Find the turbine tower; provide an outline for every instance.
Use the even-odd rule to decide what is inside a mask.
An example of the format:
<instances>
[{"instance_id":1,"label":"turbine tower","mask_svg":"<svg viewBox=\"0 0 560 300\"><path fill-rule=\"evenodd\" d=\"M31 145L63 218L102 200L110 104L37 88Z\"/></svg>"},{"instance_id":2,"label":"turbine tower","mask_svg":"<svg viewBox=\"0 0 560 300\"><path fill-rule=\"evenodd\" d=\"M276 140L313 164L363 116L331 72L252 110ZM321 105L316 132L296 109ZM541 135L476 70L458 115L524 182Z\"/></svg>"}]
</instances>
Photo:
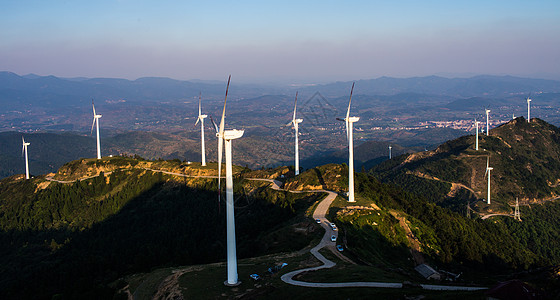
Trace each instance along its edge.
<instances>
[{"instance_id":1,"label":"turbine tower","mask_svg":"<svg viewBox=\"0 0 560 300\"><path fill-rule=\"evenodd\" d=\"M206 166L205 146L204 126L204 120L207 116L205 113L204 116L201 112L201 92L199 95L199 112L197 120L195 123L195 127L197 125L200 120L201 126L201 153L202 151L201 158L202 166Z\"/></svg>"},{"instance_id":2,"label":"turbine tower","mask_svg":"<svg viewBox=\"0 0 560 300\"><path fill-rule=\"evenodd\" d=\"M228 79L222 115L219 128L214 124L217 131L218 143L218 190L219 198L220 200L221 187L220 183L223 146L225 143L226 175L226 214L227 236L227 281L224 283L229 286L235 286L239 284L237 269L236 244L235 231L234 206L233 182L232 167L232 152L231 141L243 136L245 130L225 130L225 120L226 104L231 76L231 74Z\"/></svg>"},{"instance_id":3,"label":"turbine tower","mask_svg":"<svg viewBox=\"0 0 560 300\"><path fill-rule=\"evenodd\" d=\"M353 93L354 83L353 83L350 96L346 117L345 119L337 118L337 120L341 121L345 121L349 152L349 179L348 202L355 202L354 191L354 179L353 144L353 128L352 130L353 123L359 121L360 117L350 117L351 98Z\"/></svg>"},{"instance_id":4,"label":"turbine tower","mask_svg":"<svg viewBox=\"0 0 560 300\"><path fill-rule=\"evenodd\" d=\"M478 126L480 122L475 119L476 135L475 150L479 151L478 135L479 129L478 131Z\"/></svg>"},{"instance_id":5,"label":"turbine tower","mask_svg":"<svg viewBox=\"0 0 560 300\"><path fill-rule=\"evenodd\" d=\"M528 96L526 100L527 102L527 112L528 110L527 118L527 122L530 123L530 102L532 101L529 96Z\"/></svg>"},{"instance_id":6,"label":"turbine tower","mask_svg":"<svg viewBox=\"0 0 560 300\"><path fill-rule=\"evenodd\" d=\"M488 137L489 133L489 115L490 109L486 108L485 110L486 116L486 134Z\"/></svg>"},{"instance_id":7,"label":"turbine tower","mask_svg":"<svg viewBox=\"0 0 560 300\"><path fill-rule=\"evenodd\" d=\"M90 135L92 134L94 126L96 126L97 140L97 159L101 159L100 141L99 130L99 118L103 117L101 116L103 115L98 115L95 110L94 103L93 99L92 98L93 117L93 121Z\"/></svg>"},{"instance_id":8,"label":"turbine tower","mask_svg":"<svg viewBox=\"0 0 560 300\"><path fill-rule=\"evenodd\" d=\"M485 175L487 174L488 175L487 182L488 180L487 193L487 204L491 205L490 183L490 171L494 170L493 169L493 168L489 166L489 155L487 158L487 165Z\"/></svg>"},{"instance_id":9,"label":"turbine tower","mask_svg":"<svg viewBox=\"0 0 560 300\"><path fill-rule=\"evenodd\" d=\"M22 135L22 145L23 143L22 150L22 156L24 153L25 157L25 165L26 175L26 179L28 179L30 178L29 173L28 156L27 146L31 145L30 144L29 142L25 142L25 141Z\"/></svg>"},{"instance_id":10,"label":"turbine tower","mask_svg":"<svg viewBox=\"0 0 560 300\"><path fill-rule=\"evenodd\" d=\"M392 157L392 150L391 152L392 146L389 145L388 147L389 151L389 159L393 158Z\"/></svg>"},{"instance_id":11,"label":"turbine tower","mask_svg":"<svg viewBox=\"0 0 560 300\"><path fill-rule=\"evenodd\" d=\"M295 100L293 117L292 119L286 126L293 124L293 125L295 132L295 176L299 175L299 158L298 139L299 132L298 129L298 124L302 122L304 120L302 119L296 119L296 115L297 101L298 92L296 92Z\"/></svg>"}]
</instances>

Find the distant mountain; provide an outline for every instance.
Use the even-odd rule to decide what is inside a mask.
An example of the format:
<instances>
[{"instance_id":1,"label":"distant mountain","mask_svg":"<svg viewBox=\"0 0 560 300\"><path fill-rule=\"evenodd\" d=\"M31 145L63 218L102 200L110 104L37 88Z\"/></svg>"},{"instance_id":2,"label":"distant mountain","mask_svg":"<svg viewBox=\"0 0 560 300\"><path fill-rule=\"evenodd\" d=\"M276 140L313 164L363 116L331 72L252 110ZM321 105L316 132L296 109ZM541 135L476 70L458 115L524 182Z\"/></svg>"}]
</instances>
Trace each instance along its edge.
<instances>
[{"instance_id":1,"label":"distant mountain","mask_svg":"<svg viewBox=\"0 0 560 300\"><path fill-rule=\"evenodd\" d=\"M487 178L485 174L487 158L491 167L491 196L493 204L489 207L482 205L483 209L511 211L508 205L514 204L517 197L523 203L532 203L557 197L560 193L560 129L534 117L529 124L522 116L489 131L490 135L479 134L479 151L474 150L475 138L472 134L441 144L436 150L411 154L406 154L375 167L372 171L386 180L398 183L414 182L413 177L449 184L458 184L464 187L462 194L463 204L466 199L487 199ZM462 188L449 185L441 194L449 196L456 193L452 188Z\"/></svg>"},{"instance_id":2,"label":"distant mountain","mask_svg":"<svg viewBox=\"0 0 560 300\"><path fill-rule=\"evenodd\" d=\"M378 95L393 95L403 93L416 93L438 95L445 95L457 97L477 97L475 96L501 97L516 94L528 94L531 92L560 92L560 81L541 79L522 78L510 76L477 76L469 78L447 78L435 76L429 76L425 77L401 78L381 77L376 79L362 80L357 80L355 94ZM350 82L337 82L332 84L320 85L307 89L317 89L327 95L336 95L340 96L349 94Z\"/></svg>"},{"instance_id":3,"label":"distant mountain","mask_svg":"<svg viewBox=\"0 0 560 300\"><path fill-rule=\"evenodd\" d=\"M19 105L31 104L38 105L71 105L83 99L88 100L92 98L106 100L125 99L129 101L178 101L196 97L201 91L206 99L219 99L223 97L225 83L214 81L184 81L158 77L146 77L133 80L110 78L72 78L66 79L53 76L41 76L33 74L22 76L9 72L0 72L0 104L14 106L14 101ZM356 81L356 95L392 95L408 93L430 95L441 95L464 98L473 97L501 97L517 94L528 94L532 92L560 92L560 81L540 79L521 78L509 76L478 76L470 78L448 78L433 76L426 77L402 78L381 77L374 79ZM232 95L243 98L279 93L291 94L295 87L280 88L262 85L233 84L230 91ZM326 96L331 97L347 96L351 82L338 82L329 84L296 88L309 97L317 91Z\"/></svg>"}]
</instances>

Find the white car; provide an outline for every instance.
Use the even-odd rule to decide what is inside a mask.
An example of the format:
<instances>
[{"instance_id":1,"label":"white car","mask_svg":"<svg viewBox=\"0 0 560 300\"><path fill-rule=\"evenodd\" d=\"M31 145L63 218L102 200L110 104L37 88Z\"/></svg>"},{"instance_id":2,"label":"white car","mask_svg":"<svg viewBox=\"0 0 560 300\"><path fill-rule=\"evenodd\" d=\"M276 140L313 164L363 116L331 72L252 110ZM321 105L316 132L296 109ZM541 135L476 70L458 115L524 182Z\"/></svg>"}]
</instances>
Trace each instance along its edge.
<instances>
[{"instance_id":1,"label":"white car","mask_svg":"<svg viewBox=\"0 0 560 300\"><path fill-rule=\"evenodd\" d=\"M337 247L336 247L338 251L342 252L344 250L342 245L337 245Z\"/></svg>"},{"instance_id":2,"label":"white car","mask_svg":"<svg viewBox=\"0 0 560 300\"><path fill-rule=\"evenodd\" d=\"M335 235L332 235L331 237L331 241L334 242L336 242L337 238Z\"/></svg>"},{"instance_id":3,"label":"white car","mask_svg":"<svg viewBox=\"0 0 560 300\"><path fill-rule=\"evenodd\" d=\"M319 219L315 219L316 223L319 224L321 223L321 220Z\"/></svg>"}]
</instances>

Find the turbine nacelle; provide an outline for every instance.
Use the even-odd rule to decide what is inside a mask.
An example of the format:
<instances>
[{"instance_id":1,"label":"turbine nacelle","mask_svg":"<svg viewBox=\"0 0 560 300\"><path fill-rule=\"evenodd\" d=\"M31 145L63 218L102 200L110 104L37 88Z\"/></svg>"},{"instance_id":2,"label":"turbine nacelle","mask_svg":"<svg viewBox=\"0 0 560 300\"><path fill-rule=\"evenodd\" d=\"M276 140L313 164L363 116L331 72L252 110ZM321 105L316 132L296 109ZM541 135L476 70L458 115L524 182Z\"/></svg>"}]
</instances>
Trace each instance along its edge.
<instances>
[{"instance_id":1,"label":"turbine nacelle","mask_svg":"<svg viewBox=\"0 0 560 300\"><path fill-rule=\"evenodd\" d=\"M200 114L202 115L199 115L196 122L195 121L195 126L197 125L199 121L204 121L202 120L208 117L208 115L204 114L205 115Z\"/></svg>"},{"instance_id":2,"label":"turbine nacelle","mask_svg":"<svg viewBox=\"0 0 560 300\"><path fill-rule=\"evenodd\" d=\"M243 136L244 132L244 130L241 130L234 129L230 130L224 130L222 136L219 132L215 135L219 138L221 138L225 140L231 140L239 138Z\"/></svg>"},{"instance_id":3,"label":"turbine nacelle","mask_svg":"<svg viewBox=\"0 0 560 300\"><path fill-rule=\"evenodd\" d=\"M360 117L350 117L343 119L347 122L352 123L356 122L360 120Z\"/></svg>"}]
</instances>

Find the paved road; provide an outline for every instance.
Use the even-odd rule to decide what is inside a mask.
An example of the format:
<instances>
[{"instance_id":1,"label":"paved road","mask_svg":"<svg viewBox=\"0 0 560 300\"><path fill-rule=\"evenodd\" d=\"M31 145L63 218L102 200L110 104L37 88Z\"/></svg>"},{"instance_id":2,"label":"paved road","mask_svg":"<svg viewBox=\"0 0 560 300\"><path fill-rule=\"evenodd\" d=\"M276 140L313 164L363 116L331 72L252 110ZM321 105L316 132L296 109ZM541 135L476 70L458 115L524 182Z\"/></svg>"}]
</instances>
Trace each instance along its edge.
<instances>
[{"instance_id":1,"label":"paved road","mask_svg":"<svg viewBox=\"0 0 560 300\"><path fill-rule=\"evenodd\" d=\"M337 194L331 191L322 191L328 193L327 197L319 203L313 215L314 218L321 220L321 226L325 229L325 233L319 244L309 251L324 265L292 271L283 275L281 280L289 284L305 287L328 288L355 287L393 288L402 288L404 284L400 283L374 282L350 282L324 283L306 282L293 279L293 277L304 272L318 270L327 268L331 268L337 264L329 260L319 253L319 250L325 247L334 247L335 243L331 241L330 236L334 235L338 237L338 231L333 231L329 224L329 220L325 217L332 202L336 198ZM424 284L420 285L423 289L432 290L461 291L473 291L487 289L486 287L447 286L443 285L433 285Z\"/></svg>"}]
</instances>

